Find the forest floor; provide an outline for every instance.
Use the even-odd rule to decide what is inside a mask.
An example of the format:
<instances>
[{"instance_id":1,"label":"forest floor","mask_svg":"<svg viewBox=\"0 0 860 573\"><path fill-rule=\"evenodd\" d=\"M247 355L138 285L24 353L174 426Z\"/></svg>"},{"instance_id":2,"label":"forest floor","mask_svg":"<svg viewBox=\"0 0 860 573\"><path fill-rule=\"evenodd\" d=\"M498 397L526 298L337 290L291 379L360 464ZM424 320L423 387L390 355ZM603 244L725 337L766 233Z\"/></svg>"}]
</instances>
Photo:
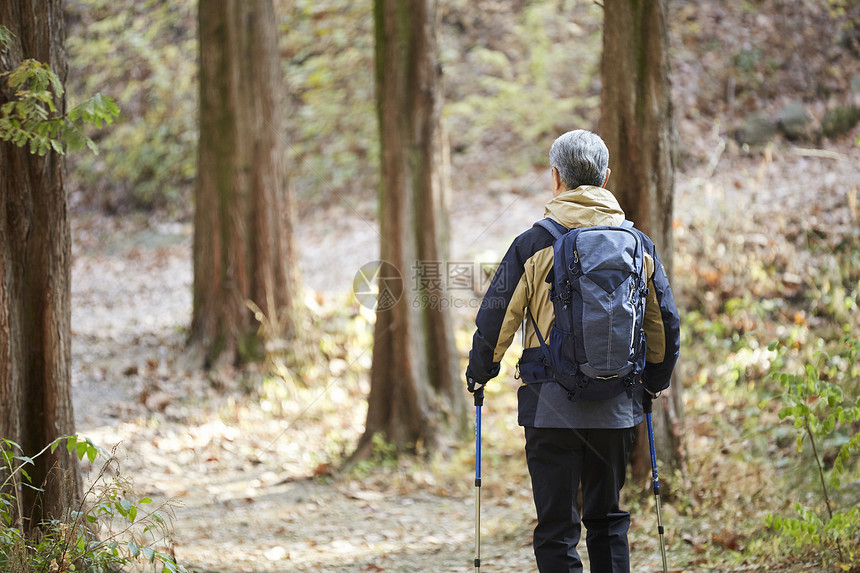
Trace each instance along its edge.
<instances>
[{"instance_id":1,"label":"forest floor","mask_svg":"<svg viewBox=\"0 0 860 573\"><path fill-rule=\"evenodd\" d=\"M303 206L295 234L306 297L306 328L320 355L298 378L284 370L202 371L190 363L183 348L191 316L191 224L140 215L113 217L84 212L73 216L72 317L72 387L78 432L109 451L113 446L122 476L133 479L135 494L174 506L171 538L166 544L181 564L196 572L447 572L472 570L474 554L474 443L452 443L427 460L396 459L379 443L372 460L343 473L339 469L362 433L365 418L373 314L353 297L353 279L361 266L378 258L378 230L372 191L331 198L325 208ZM818 314L832 313L844 323L858 323L836 297L838 284L829 280L843 244L857 244L860 190L858 128L837 140L787 142L778 135L761 147L745 150L731 136L748 112L763 109L773 117L792 97L805 102L818 123L830 102L817 100L819 92L850 94L848 84L860 71L860 64L844 46L821 51L818 44L831 37L829 20L817 13L808 23L794 16L808 3L762 2L770 8L726 10L731 3L673 2L673 77L681 152L676 174L673 287L681 309L688 309L680 377L684 385L687 472L664 507L670 572L821 571L795 558L764 529L764 515L771 511L791 513L791 488L801 482L786 480L787 468L798 466L791 427L782 429L774 410L742 396L731 370L754 385L768 372L767 341L786 335L785 328L815 328ZM451 207L451 259L476 276L476 282L452 294L458 351L466 356L479 291L481 263L496 264L513 238L542 216L549 189L549 168L488 182L479 179L486 164L507 165L505 147L483 139L491 156L454 156ZM535 519L520 427L516 426L514 347L500 376L489 385L483 414L482 569L489 572L535 571L530 538ZM623 503L630 511L633 572L661 571L653 501L643 484L627 484ZM506 10L489 17L484 3L460 2L469 30L495 37ZM790 52L785 66L772 66L766 50ZM89 484L100 468L83 463ZM453 73L448 81L472 82Z\"/></svg>"},{"instance_id":2,"label":"forest floor","mask_svg":"<svg viewBox=\"0 0 860 573\"><path fill-rule=\"evenodd\" d=\"M473 443L456 444L428 461L396 461L380 447L375 460L342 475L336 469L358 439L364 422L372 318L351 296L353 275L364 262L376 260L377 228L370 207L343 203L302 218L296 235L302 238L302 270L312 331L319 340L321 360L306 374L307 385L290 379L224 370L206 373L188 366L183 347L191 310L191 232L190 225L81 214L73 220L73 389L78 431L109 450L115 443L122 474L133 479L138 495L176 503L171 545L179 562L198 572L373 571L438 572L471 570L474 548ZM697 281L717 281L712 290L744 288L750 253L763 245L791 257L794 227L827 231L856 229L860 150L852 137L820 145L815 152L782 141L756 153L742 153L716 135L696 141L715 161L694 163L678 172L676 196L676 273L680 300L698 297ZM811 565L762 565L739 552L752 541L730 523L759 523L766 508L744 505L743 490L764 487L761 467L739 478L720 475L728 449L746 447L744 440L713 433L713 414L705 405L721 402L705 387L687 393L686 437L689 449L689 494L665 505L671 571L811 571ZM515 426L514 379L502 376L489 392L484 414L484 484L481 510L483 571L535 571L530 543L534 517L520 429ZM469 263L496 261L514 236L542 215L549 175L543 171L515 180L492 183L481 194L457 188L452 201L452 259ZM660 570L652 501L641 493L648 484L630 484L625 499L633 514L631 541L634 572ZM474 308L458 308L458 348L465 355ZM735 494L707 515L690 509L690 499ZM783 264L783 283L805 282L803 261ZM697 366L686 364L682 373L687 383ZM331 233L331 220L338 220L338 234ZM84 467L92 480L98 468Z\"/></svg>"}]
</instances>

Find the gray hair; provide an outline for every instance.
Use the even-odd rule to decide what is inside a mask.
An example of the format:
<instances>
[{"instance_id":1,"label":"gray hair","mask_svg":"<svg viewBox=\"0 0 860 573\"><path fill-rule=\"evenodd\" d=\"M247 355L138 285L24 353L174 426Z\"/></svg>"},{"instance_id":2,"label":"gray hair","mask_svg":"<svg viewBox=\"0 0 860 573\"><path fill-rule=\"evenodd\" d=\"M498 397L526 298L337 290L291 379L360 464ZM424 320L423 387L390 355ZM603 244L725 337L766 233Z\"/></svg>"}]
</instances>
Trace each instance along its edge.
<instances>
[{"instance_id":1,"label":"gray hair","mask_svg":"<svg viewBox=\"0 0 860 573\"><path fill-rule=\"evenodd\" d=\"M549 154L550 166L558 170L561 180L567 189L574 189L582 185L589 185L600 186L604 183L609 160L609 152L604 142L597 134L584 130L575 130L566 133L557 138L551 147Z\"/></svg>"}]
</instances>

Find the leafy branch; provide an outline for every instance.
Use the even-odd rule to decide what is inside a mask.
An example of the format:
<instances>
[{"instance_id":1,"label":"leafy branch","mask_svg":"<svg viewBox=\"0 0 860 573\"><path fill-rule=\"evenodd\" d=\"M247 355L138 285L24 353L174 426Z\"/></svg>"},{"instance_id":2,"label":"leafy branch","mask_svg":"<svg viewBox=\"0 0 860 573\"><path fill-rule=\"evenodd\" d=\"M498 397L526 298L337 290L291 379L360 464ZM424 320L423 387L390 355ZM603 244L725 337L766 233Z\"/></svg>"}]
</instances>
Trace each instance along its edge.
<instances>
[{"instance_id":1,"label":"leafy branch","mask_svg":"<svg viewBox=\"0 0 860 573\"><path fill-rule=\"evenodd\" d=\"M11 100L0 106L0 140L7 141L21 147L29 147L30 153L42 156L52 150L61 155L67 150L77 151L88 147L93 153L98 154L98 146L84 131L84 125L94 125L98 128L111 124L121 111L111 98L98 93L64 114L59 113L55 102L63 100L64 88L58 76L47 64L31 59L25 59L14 69L0 74L0 80L4 79L13 94ZM14 35L6 28L0 25L0 47L6 47Z\"/></svg>"}]
</instances>

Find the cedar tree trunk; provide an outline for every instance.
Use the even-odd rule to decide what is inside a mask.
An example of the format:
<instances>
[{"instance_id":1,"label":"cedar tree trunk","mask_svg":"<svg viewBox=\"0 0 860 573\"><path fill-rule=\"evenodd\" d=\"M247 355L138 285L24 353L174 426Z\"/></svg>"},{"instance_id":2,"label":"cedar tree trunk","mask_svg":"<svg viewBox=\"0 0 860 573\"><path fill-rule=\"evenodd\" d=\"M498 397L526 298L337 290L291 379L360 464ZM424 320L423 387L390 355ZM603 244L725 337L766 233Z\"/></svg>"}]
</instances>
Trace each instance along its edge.
<instances>
[{"instance_id":1,"label":"cedar tree trunk","mask_svg":"<svg viewBox=\"0 0 860 573\"><path fill-rule=\"evenodd\" d=\"M673 242L672 236L675 144L670 84L666 0L605 0L602 72L602 91L600 133L610 149L613 169L611 187L629 218L654 241L669 277L672 276ZM667 478L671 477L673 470L683 468L683 386L677 376L668 392L654 403L653 417L656 447ZM631 459L634 480L638 483L646 483L650 465L647 437L644 427L640 427L639 437Z\"/></svg>"},{"instance_id":2,"label":"cedar tree trunk","mask_svg":"<svg viewBox=\"0 0 860 573\"><path fill-rule=\"evenodd\" d=\"M21 444L23 455L32 457L57 438L75 432L70 380L71 342L70 272L71 244L68 208L63 184L64 158L51 150L43 158L8 142L0 142L0 436ZM34 59L49 65L64 83L67 70L64 47L65 33L61 0L4 0L0 5L0 23L15 35L8 47L0 47L0 73L11 71L24 59ZM82 485L77 458L67 452L64 444L53 453L47 452L35 459L35 466L26 467L33 485L44 489L41 493L25 487L14 492L21 496L26 530L34 528L43 520L59 518L80 499ZM0 78L0 106L15 98L4 79ZM55 104L59 113L65 112L65 98L58 98Z\"/></svg>"},{"instance_id":3,"label":"cedar tree trunk","mask_svg":"<svg viewBox=\"0 0 860 573\"><path fill-rule=\"evenodd\" d=\"M397 269L408 286L395 304L382 304L377 307L367 426L353 458L368 455L376 433L406 452L429 451L439 447L444 437L465 430L465 398L459 379L450 313L444 299L443 285L432 277L445 274L447 219L444 133L441 126L441 96L436 37L439 16L435 0L375 0L377 108L381 143L381 178L379 196L381 239L381 259L391 265L381 265L381 281L397 280L385 272Z\"/></svg>"},{"instance_id":4,"label":"cedar tree trunk","mask_svg":"<svg viewBox=\"0 0 860 573\"><path fill-rule=\"evenodd\" d=\"M284 90L277 37L278 23L271 0L201 0L198 7L200 64L200 137L195 205L193 262L194 268L193 307L190 344L203 354L205 367L226 363L236 365L264 358L264 337L293 343L297 338L296 314L300 298L292 240L293 217L285 163ZM261 336L259 318L265 323L265 334ZM262 311L262 316L255 317L254 306Z\"/></svg>"}]
</instances>

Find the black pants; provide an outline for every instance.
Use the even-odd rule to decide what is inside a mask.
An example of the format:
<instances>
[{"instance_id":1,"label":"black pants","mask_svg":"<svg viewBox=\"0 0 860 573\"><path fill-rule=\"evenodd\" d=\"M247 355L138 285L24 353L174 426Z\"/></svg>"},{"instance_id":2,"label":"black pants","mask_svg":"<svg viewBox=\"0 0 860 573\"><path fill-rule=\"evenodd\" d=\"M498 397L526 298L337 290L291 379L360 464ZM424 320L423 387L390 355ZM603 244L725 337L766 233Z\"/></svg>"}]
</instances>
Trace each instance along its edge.
<instances>
[{"instance_id":1,"label":"black pants","mask_svg":"<svg viewBox=\"0 0 860 573\"><path fill-rule=\"evenodd\" d=\"M581 521L587 528L586 542L592 573L630 573L627 534L630 521L629 513L619 510L619 493L624 484L626 465L632 446L635 429L547 429L525 427L526 451L538 520L534 533L534 551L540 573L582 573L583 566L576 548L581 536ZM577 490L581 483L583 494L582 519L578 508Z\"/></svg>"}]
</instances>

